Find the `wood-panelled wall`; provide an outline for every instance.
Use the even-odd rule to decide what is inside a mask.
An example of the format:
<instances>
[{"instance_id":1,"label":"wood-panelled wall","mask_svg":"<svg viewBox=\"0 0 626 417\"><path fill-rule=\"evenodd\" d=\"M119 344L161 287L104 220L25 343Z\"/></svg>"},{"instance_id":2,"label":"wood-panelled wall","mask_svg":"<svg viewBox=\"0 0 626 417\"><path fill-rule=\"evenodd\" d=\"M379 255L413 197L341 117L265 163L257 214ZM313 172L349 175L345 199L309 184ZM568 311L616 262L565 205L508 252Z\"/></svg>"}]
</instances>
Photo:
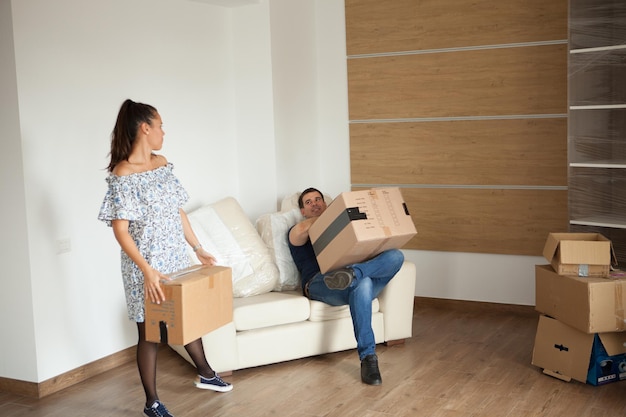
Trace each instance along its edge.
<instances>
[{"instance_id":1,"label":"wood-panelled wall","mask_svg":"<svg viewBox=\"0 0 626 417\"><path fill-rule=\"evenodd\" d=\"M411 249L529 255L540 255L548 232L568 230L567 195L567 0L345 0L350 131L351 178L353 189L383 186L400 186L419 233L404 247Z\"/></svg>"}]
</instances>

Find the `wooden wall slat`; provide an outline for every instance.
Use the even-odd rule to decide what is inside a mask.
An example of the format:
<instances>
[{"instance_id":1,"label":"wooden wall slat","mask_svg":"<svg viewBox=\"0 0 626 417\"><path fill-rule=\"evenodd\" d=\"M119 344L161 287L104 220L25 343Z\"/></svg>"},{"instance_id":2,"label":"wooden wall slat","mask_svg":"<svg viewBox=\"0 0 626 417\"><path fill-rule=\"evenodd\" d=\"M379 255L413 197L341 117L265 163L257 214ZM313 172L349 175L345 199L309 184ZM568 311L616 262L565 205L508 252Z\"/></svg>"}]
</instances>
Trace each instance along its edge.
<instances>
[{"instance_id":1,"label":"wooden wall slat","mask_svg":"<svg viewBox=\"0 0 626 417\"><path fill-rule=\"evenodd\" d=\"M567 46L560 44L537 46L397 56L386 56L373 58L348 60L349 118L353 120L494 115L555 114L566 113L567 81Z\"/></svg>"},{"instance_id":2,"label":"wooden wall slat","mask_svg":"<svg viewBox=\"0 0 626 417\"><path fill-rule=\"evenodd\" d=\"M567 118L562 118L537 119L473 120L407 123L359 123L350 125L350 144L351 180L353 184L444 184L469 185L473 184L551 186L567 186Z\"/></svg>"},{"instance_id":3,"label":"wooden wall slat","mask_svg":"<svg viewBox=\"0 0 626 417\"><path fill-rule=\"evenodd\" d=\"M551 232L566 232L568 228L567 203L567 191L555 190L516 190L465 189L401 188L402 194L415 224L418 234L404 246L404 249L525 255L532 256L541 256L547 235Z\"/></svg>"},{"instance_id":4,"label":"wooden wall slat","mask_svg":"<svg viewBox=\"0 0 626 417\"><path fill-rule=\"evenodd\" d=\"M567 185L566 117L567 107L567 0L445 0L345 0L351 157L351 181L354 187L365 185L404 184L403 193L420 233L405 248L411 249L505 254L540 255L548 232L568 230L567 190L559 188Z\"/></svg>"},{"instance_id":5,"label":"wooden wall slat","mask_svg":"<svg viewBox=\"0 0 626 417\"><path fill-rule=\"evenodd\" d=\"M471 1L463 0L395 0L391 1L371 0L345 0L348 55L472 46L530 42L567 39L567 0L475 0Z\"/></svg>"}]
</instances>

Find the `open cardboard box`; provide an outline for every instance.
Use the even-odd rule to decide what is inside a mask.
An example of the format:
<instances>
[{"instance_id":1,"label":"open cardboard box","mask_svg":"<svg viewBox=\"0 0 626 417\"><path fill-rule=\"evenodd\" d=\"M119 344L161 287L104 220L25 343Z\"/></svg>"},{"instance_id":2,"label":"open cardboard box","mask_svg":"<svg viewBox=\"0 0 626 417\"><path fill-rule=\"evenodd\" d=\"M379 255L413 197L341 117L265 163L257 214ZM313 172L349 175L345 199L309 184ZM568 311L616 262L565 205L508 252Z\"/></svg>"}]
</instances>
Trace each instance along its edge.
<instances>
[{"instance_id":1,"label":"open cardboard box","mask_svg":"<svg viewBox=\"0 0 626 417\"><path fill-rule=\"evenodd\" d=\"M386 250L401 247L417 233L416 229L402 196L399 187L377 188L342 193L333 201L311 227L309 233L321 272L323 273L355 263L365 261Z\"/></svg>"},{"instance_id":2,"label":"open cardboard box","mask_svg":"<svg viewBox=\"0 0 626 417\"><path fill-rule=\"evenodd\" d=\"M561 275L592 276L596 276L605 277L609 276L610 268L612 264L616 264L616 258L612 246L611 241L599 233L549 233L548 237L544 246L543 255L551 264L556 272Z\"/></svg>"},{"instance_id":3,"label":"open cardboard box","mask_svg":"<svg viewBox=\"0 0 626 417\"><path fill-rule=\"evenodd\" d=\"M544 373L568 382L572 379L593 385L601 385L626 379L626 333L622 332L591 334L582 332L543 314L539 320L532 357L532 364L543 369Z\"/></svg>"},{"instance_id":4,"label":"open cardboard box","mask_svg":"<svg viewBox=\"0 0 626 417\"><path fill-rule=\"evenodd\" d=\"M145 307L146 339L153 342L160 342L178 345L185 345L222 326L232 321L233 312L232 277L232 271L230 267L196 265L168 276L173 279L160 284L167 300L159 304L155 304L146 298Z\"/></svg>"}]
</instances>

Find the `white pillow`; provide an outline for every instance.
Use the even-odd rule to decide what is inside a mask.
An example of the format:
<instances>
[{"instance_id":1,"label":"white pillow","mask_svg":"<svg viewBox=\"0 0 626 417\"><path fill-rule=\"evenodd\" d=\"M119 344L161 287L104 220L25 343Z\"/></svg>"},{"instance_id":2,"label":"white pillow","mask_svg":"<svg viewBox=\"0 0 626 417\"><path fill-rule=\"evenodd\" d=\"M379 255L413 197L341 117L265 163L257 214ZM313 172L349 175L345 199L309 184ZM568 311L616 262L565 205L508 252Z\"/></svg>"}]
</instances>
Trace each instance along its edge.
<instances>
[{"instance_id":1,"label":"white pillow","mask_svg":"<svg viewBox=\"0 0 626 417\"><path fill-rule=\"evenodd\" d=\"M253 225L236 200L230 196L215 203L201 207L188 213L188 217L191 225L200 242L206 250L216 257L218 265L228 266L232 268L233 280L233 297L246 297L270 292L278 280L278 270L272 259L270 252Z\"/></svg>"},{"instance_id":2,"label":"white pillow","mask_svg":"<svg viewBox=\"0 0 626 417\"><path fill-rule=\"evenodd\" d=\"M277 267L279 272L279 277L274 287L274 291L283 291L301 289L301 277L292 258L287 241L287 234L289 229L298 222L304 219L299 209L295 208L290 210L286 211L262 215L256 222L256 227L258 232L268 248Z\"/></svg>"}]
</instances>

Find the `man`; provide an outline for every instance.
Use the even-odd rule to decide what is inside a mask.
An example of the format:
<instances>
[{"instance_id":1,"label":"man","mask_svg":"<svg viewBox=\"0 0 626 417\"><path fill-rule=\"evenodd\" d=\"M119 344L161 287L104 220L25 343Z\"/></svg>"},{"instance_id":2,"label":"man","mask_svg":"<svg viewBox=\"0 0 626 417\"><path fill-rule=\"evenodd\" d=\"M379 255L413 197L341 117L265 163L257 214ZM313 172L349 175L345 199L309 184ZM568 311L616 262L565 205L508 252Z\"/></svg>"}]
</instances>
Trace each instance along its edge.
<instances>
[{"instance_id":1,"label":"man","mask_svg":"<svg viewBox=\"0 0 626 417\"><path fill-rule=\"evenodd\" d=\"M364 383L372 385L380 385L382 381L378 365L378 360L375 350L375 336L371 325L372 315L372 301L400 269L404 260L402 252L396 249L386 251L367 261L353 264L325 274L321 273L309 235L309 230L311 226L327 208L322 193L314 188L306 188L299 197L298 202L301 212L305 219L291 228L288 234L289 249L302 278L303 293L310 299L320 301L333 306L349 304L357 345L357 350L361 364L361 378Z\"/></svg>"}]
</instances>

